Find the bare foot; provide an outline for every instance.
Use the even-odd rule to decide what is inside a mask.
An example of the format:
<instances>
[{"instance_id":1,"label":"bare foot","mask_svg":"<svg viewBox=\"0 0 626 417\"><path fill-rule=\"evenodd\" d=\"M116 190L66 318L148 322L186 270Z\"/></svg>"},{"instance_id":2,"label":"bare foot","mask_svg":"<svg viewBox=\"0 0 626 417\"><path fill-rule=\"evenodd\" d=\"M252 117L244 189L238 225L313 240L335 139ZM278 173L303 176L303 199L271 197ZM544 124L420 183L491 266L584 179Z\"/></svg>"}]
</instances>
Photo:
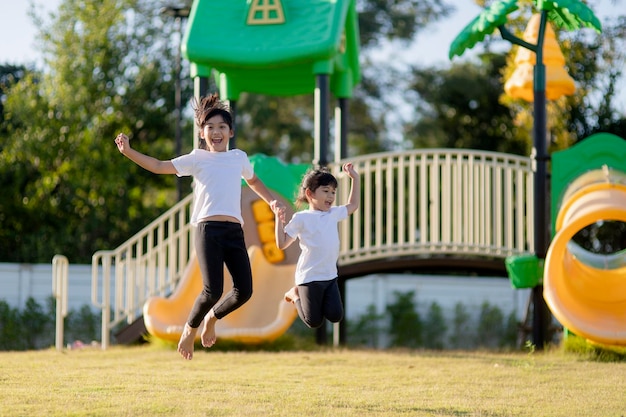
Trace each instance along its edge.
<instances>
[{"instance_id":1,"label":"bare foot","mask_svg":"<svg viewBox=\"0 0 626 417\"><path fill-rule=\"evenodd\" d=\"M216 341L215 329L215 325L218 319L216 318L212 309L205 316L203 328L201 335L201 341L203 346L208 348L213 346Z\"/></svg>"},{"instance_id":2,"label":"bare foot","mask_svg":"<svg viewBox=\"0 0 626 417\"><path fill-rule=\"evenodd\" d=\"M294 303L299 299L299 295L297 286L294 286L288 291L284 294L284 298L286 302Z\"/></svg>"},{"instance_id":3,"label":"bare foot","mask_svg":"<svg viewBox=\"0 0 626 417\"><path fill-rule=\"evenodd\" d=\"M198 328L193 328L186 323L182 332L177 351L179 352L184 359L191 360L193 356L195 338Z\"/></svg>"}]
</instances>

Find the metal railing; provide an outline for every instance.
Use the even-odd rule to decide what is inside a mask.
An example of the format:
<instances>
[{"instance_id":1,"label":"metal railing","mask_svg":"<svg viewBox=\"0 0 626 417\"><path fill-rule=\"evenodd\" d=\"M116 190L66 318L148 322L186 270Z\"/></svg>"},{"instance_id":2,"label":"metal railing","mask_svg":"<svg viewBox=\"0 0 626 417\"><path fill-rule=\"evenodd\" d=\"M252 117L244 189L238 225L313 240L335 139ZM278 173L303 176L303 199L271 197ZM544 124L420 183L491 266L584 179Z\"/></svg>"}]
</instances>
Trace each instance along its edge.
<instances>
[{"instance_id":1,"label":"metal railing","mask_svg":"<svg viewBox=\"0 0 626 417\"><path fill-rule=\"evenodd\" d=\"M449 149L427 149L402 152L373 154L350 159L361 176L361 207L347 221L340 223L341 246L339 264L347 265L389 258L436 255L489 257L503 259L507 256L534 252L533 225L533 175L531 158L493 152ZM131 323L142 315L142 308L149 296L169 296L180 279L193 249L193 229L189 223L192 199L191 194L115 250L95 252L92 261L92 303L102 310L102 348L107 349L111 329L124 322ZM340 172L341 162L330 166L339 181L337 202L342 204L347 201L350 188L350 178Z\"/></svg>"},{"instance_id":2,"label":"metal railing","mask_svg":"<svg viewBox=\"0 0 626 417\"><path fill-rule=\"evenodd\" d=\"M102 310L102 350L108 347L111 330L116 326L125 322L129 324L142 315L142 308L147 299L152 296L167 296L174 290L190 258L193 247L193 229L190 224L191 203L193 198L190 194L115 250L105 250L96 252L92 258L92 304Z\"/></svg>"},{"instance_id":3,"label":"metal railing","mask_svg":"<svg viewBox=\"0 0 626 417\"><path fill-rule=\"evenodd\" d=\"M360 209L352 215L350 221L340 223L341 246L339 264L347 265L387 258L439 254L501 258L534 251L533 226L533 173L530 158L493 152L449 149L426 149L406 152L372 154L351 159L360 175L362 193ZM350 177L339 173L340 165L332 167L339 179L338 202L347 202L350 186Z\"/></svg>"}]
</instances>

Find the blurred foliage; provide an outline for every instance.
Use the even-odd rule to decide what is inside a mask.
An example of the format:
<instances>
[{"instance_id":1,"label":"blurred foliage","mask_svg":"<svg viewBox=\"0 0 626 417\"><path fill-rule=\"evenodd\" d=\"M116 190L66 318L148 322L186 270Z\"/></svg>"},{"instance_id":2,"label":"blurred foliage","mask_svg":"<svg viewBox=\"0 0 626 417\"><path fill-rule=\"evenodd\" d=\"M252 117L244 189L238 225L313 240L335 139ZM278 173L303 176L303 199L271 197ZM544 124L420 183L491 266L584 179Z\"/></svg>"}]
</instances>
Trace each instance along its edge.
<instances>
[{"instance_id":1,"label":"blurred foliage","mask_svg":"<svg viewBox=\"0 0 626 417\"><path fill-rule=\"evenodd\" d=\"M505 55L486 53L480 56L478 64L470 61L455 63L448 69L413 68L411 91L416 93L421 99L416 101L416 113L421 116L405 128L405 140L409 141L416 147L462 148L487 150L526 155L530 152L529 144L518 133L518 129L512 122L514 115L511 109L500 102L499 98L502 93L502 82L500 74L505 64Z\"/></svg>"},{"instance_id":2,"label":"blurred foliage","mask_svg":"<svg viewBox=\"0 0 626 417\"><path fill-rule=\"evenodd\" d=\"M395 290L392 302L385 307L385 314L377 314L375 305L368 305L364 314L348 322L347 344L354 347L387 348L423 348L435 350L450 349L518 349L519 324L514 310L505 318L500 308L485 301L479 308L471 308L459 301L454 307L450 318L439 303L433 301L427 306L420 306L415 302L415 291L400 292Z\"/></svg>"},{"instance_id":3,"label":"blurred foliage","mask_svg":"<svg viewBox=\"0 0 626 417\"><path fill-rule=\"evenodd\" d=\"M424 347L431 349L443 349L445 346L445 341L444 337L447 331L447 327L446 322L441 305L436 302L431 302L429 309L423 324L423 339Z\"/></svg>"},{"instance_id":4,"label":"blurred foliage","mask_svg":"<svg viewBox=\"0 0 626 417\"><path fill-rule=\"evenodd\" d=\"M411 291L404 293L398 291L394 291L394 302L386 306L386 311L389 318L389 328L388 332L391 339L390 345L393 347L405 347L414 348L422 346L422 319L417 311L416 304L414 300L415 292Z\"/></svg>"},{"instance_id":5,"label":"blurred foliage","mask_svg":"<svg viewBox=\"0 0 626 417\"><path fill-rule=\"evenodd\" d=\"M563 348L565 352L577 354L586 360L591 360L599 362L606 362L610 363L621 362L626 362L626 347L620 346L612 346L593 343L586 339L571 333L564 339Z\"/></svg>"},{"instance_id":6,"label":"blurred foliage","mask_svg":"<svg viewBox=\"0 0 626 417\"><path fill-rule=\"evenodd\" d=\"M174 80L172 46L166 41L175 29L163 21L152 3L140 0L106 1L62 2L57 12L46 23L35 18L38 23L45 64L44 70L24 70L7 89L2 124L3 139L0 150L0 182L4 196L0 205L0 260L7 262L49 262L56 253L66 254L72 262L88 263L96 250L117 246L175 202L175 177L153 175L120 156L112 140L118 131L130 133L135 147L158 158L171 158L173 150ZM185 96L189 98L192 92L190 83L186 83Z\"/></svg>"},{"instance_id":7,"label":"blurred foliage","mask_svg":"<svg viewBox=\"0 0 626 417\"><path fill-rule=\"evenodd\" d=\"M599 221L582 229L571 239L584 249L592 253L607 255L618 253L626 249L626 223L619 221Z\"/></svg>"},{"instance_id":8,"label":"blurred foliage","mask_svg":"<svg viewBox=\"0 0 626 417\"><path fill-rule=\"evenodd\" d=\"M135 148L159 159L171 159L174 155L174 129L176 113L174 104L175 56L180 38L175 20L159 14L162 3L155 0L62 0L57 11L44 17L33 7L33 20L39 29L38 48L42 52L43 68L0 64L0 185L4 191L0 204L0 262L49 262L56 253L66 254L73 263L89 263L95 250L115 248L176 202L176 177L153 175L120 156L112 141L119 131L129 132ZM450 15L455 3L441 0L357 0L361 45L362 80L348 104L348 157L409 147L450 147L492 150L527 155L531 149L532 106L506 98L502 92L503 79L512 64L511 46L496 35L485 38L478 59L454 60L449 68L424 68L403 60L389 59L390 51L406 50L436 22ZM616 16L603 23L604 35L590 31L558 32L571 73L580 87L575 95L548 104L548 125L554 149L566 147L594 132L608 131L624 137L626 124L618 106L616 91L624 62L624 17ZM244 93L237 104L237 145L250 154L261 153L277 156L287 162L312 161L314 124L313 95L274 98ZM193 148L193 123L187 103L183 113L184 146L183 153ZM530 13L530 1L520 0L521 13L511 16L512 31L522 31ZM183 62L183 104L188 102L194 91L187 63ZM191 179L184 178L183 193L191 192Z\"/></svg>"},{"instance_id":9,"label":"blurred foliage","mask_svg":"<svg viewBox=\"0 0 626 417\"><path fill-rule=\"evenodd\" d=\"M0 299L0 351L44 349L55 345L56 329L56 306L55 301L52 297L48 298L45 306L40 305L34 298L29 297L22 308L11 307L6 301ZM100 337L100 315L91 310L88 305L83 305L78 311L71 309L64 320L64 346L76 342L87 344Z\"/></svg>"}]
</instances>

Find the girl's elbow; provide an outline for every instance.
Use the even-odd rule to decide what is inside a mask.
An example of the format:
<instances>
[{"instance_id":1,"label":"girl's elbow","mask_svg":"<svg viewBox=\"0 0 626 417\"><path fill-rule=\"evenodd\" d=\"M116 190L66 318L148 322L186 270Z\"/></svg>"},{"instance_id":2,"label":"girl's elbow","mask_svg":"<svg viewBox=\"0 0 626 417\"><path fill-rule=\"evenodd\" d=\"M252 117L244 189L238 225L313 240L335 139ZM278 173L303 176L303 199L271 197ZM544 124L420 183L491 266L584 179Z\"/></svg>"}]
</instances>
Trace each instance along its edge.
<instances>
[{"instance_id":1,"label":"girl's elbow","mask_svg":"<svg viewBox=\"0 0 626 417\"><path fill-rule=\"evenodd\" d=\"M289 239L285 239L283 240L277 240L277 245L280 250L284 250L288 248L291 244L294 241Z\"/></svg>"},{"instance_id":2,"label":"girl's elbow","mask_svg":"<svg viewBox=\"0 0 626 417\"><path fill-rule=\"evenodd\" d=\"M358 209L358 205L356 204L352 205L348 205L347 208L348 214L350 215L357 211Z\"/></svg>"},{"instance_id":3,"label":"girl's elbow","mask_svg":"<svg viewBox=\"0 0 626 417\"><path fill-rule=\"evenodd\" d=\"M262 184L259 178L255 175L249 179L247 179L245 180L249 187L250 186L252 188L258 186L259 184L263 185Z\"/></svg>"}]
</instances>

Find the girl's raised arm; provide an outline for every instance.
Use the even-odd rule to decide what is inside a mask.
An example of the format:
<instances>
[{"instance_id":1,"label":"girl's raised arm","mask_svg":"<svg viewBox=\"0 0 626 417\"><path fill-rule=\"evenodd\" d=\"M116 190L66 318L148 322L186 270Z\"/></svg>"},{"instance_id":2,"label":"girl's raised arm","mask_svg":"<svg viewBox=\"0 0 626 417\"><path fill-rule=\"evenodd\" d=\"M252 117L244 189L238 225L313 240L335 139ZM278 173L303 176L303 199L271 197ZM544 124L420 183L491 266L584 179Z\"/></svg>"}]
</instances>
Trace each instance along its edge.
<instances>
[{"instance_id":1,"label":"girl's raised arm","mask_svg":"<svg viewBox=\"0 0 626 417\"><path fill-rule=\"evenodd\" d=\"M175 174L178 172L171 161L162 161L147 155L141 153L131 148L128 136L120 132L116 138L115 141L119 151L125 156L143 168L156 174Z\"/></svg>"},{"instance_id":2,"label":"girl's raised arm","mask_svg":"<svg viewBox=\"0 0 626 417\"><path fill-rule=\"evenodd\" d=\"M352 163L346 163L343 167L343 171L347 173L350 178L352 179L350 192L348 202L346 205L349 214L353 213L358 209L360 201L360 177L354 168Z\"/></svg>"}]
</instances>

